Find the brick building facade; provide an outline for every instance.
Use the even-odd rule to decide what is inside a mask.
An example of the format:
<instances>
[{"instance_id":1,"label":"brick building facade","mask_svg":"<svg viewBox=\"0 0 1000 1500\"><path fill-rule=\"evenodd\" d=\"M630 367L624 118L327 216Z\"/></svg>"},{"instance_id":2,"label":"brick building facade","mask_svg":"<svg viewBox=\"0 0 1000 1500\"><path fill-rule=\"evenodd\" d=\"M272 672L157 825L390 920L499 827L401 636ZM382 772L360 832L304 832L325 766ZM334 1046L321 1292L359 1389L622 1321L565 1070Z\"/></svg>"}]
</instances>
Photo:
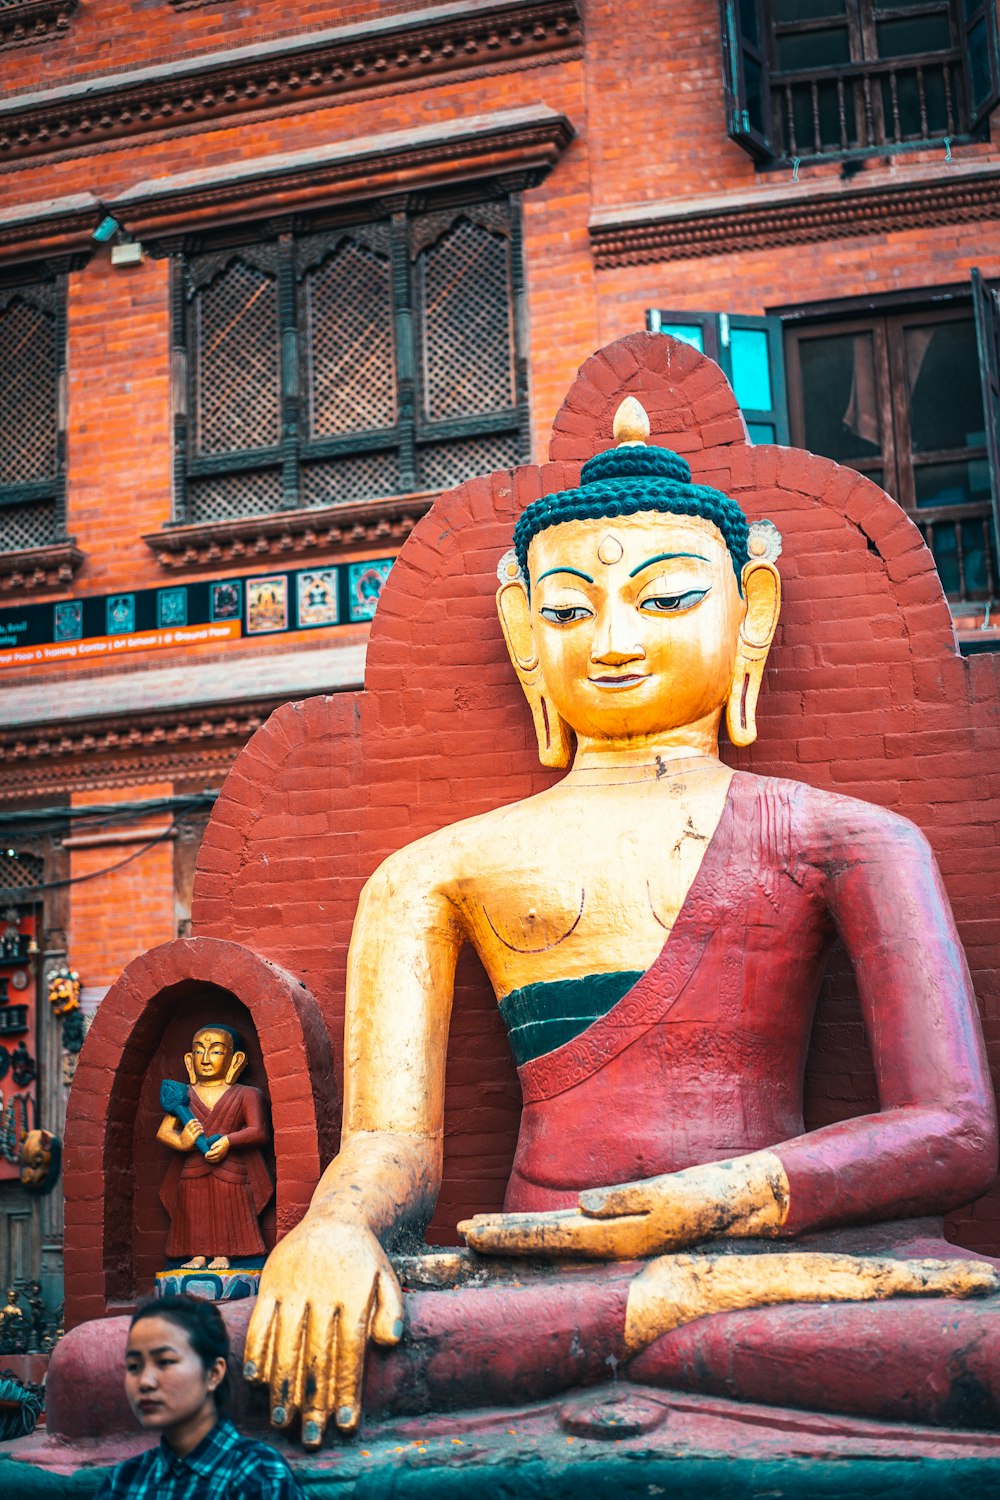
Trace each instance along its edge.
<instances>
[{"instance_id":1,"label":"brick building facade","mask_svg":"<svg viewBox=\"0 0 1000 1500\"><path fill-rule=\"evenodd\" d=\"M0 629L3 898L11 915L8 1009L22 986L26 1043L40 1077L12 1092L38 1098L39 1123L59 1130L73 1060L43 995L49 973L66 963L80 973L88 1016L132 957L188 929L195 856L212 800L241 745L281 702L360 686L370 619L392 556L436 495L464 477L546 457L549 430L578 366L597 346L639 329L675 333L724 364L754 438L811 447L878 479L915 517L934 553L964 652L996 648L999 367L995 283L1000 283L1000 150L996 138L1000 62L993 0L829 0L827 7L772 0L616 5L576 0L470 0L464 5L306 5L280 26L271 6L228 0L13 0L0 15L0 346L9 375L0 394ZM41 1278L55 1306L61 1275L59 1195L31 1204L0 1163L0 1278Z\"/></svg>"}]
</instances>

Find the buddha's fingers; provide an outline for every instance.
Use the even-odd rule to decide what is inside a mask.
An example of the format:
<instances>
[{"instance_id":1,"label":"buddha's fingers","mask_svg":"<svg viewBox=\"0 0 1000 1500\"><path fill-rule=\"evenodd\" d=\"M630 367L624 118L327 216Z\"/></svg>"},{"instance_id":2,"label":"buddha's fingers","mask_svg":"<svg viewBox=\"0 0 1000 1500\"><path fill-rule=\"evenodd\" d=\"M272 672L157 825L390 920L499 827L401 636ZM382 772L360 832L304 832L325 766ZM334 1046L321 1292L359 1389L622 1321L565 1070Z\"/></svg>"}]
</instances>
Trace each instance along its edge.
<instances>
[{"instance_id":1,"label":"buddha's fingers","mask_svg":"<svg viewBox=\"0 0 1000 1500\"><path fill-rule=\"evenodd\" d=\"M901 1295L962 1296L984 1295L997 1290L1000 1283L996 1270L982 1262L952 1261L911 1261L806 1252L791 1252L771 1255L697 1256L661 1256L650 1263L631 1285L627 1306L625 1338L633 1353L675 1328L710 1314L782 1303L879 1300Z\"/></svg>"},{"instance_id":2,"label":"buddha's fingers","mask_svg":"<svg viewBox=\"0 0 1000 1500\"><path fill-rule=\"evenodd\" d=\"M650 1251L648 1226L643 1216L622 1217L612 1220L595 1219L573 1210L560 1210L544 1214L478 1215L457 1225L469 1246L478 1253L486 1255L527 1256L608 1260L633 1258Z\"/></svg>"},{"instance_id":3,"label":"buddha's fingers","mask_svg":"<svg viewBox=\"0 0 1000 1500\"><path fill-rule=\"evenodd\" d=\"M1000 1272L988 1262L961 1259L947 1260L924 1259L920 1260L890 1262L901 1284L893 1290L899 1294L924 1295L937 1295L965 1298L994 1294L1000 1289Z\"/></svg>"},{"instance_id":4,"label":"buddha's fingers","mask_svg":"<svg viewBox=\"0 0 1000 1500\"><path fill-rule=\"evenodd\" d=\"M322 1332L322 1338L314 1340L308 1352L301 1398L302 1421L301 1430L303 1443L306 1448L313 1449L320 1447L335 1398L332 1386L332 1378L336 1354L338 1317L335 1313L326 1322Z\"/></svg>"},{"instance_id":5,"label":"buddha's fingers","mask_svg":"<svg viewBox=\"0 0 1000 1500\"><path fill-rule=\"evenodd\" d=\"M395 1275L390 1272L380 1271L377 1279L375 1307L371 1322L371 1338L380 1345L393 1345L399 1342L404 1330L404 1307L402 1293Z\"/></svg>"},{"instance_id":6,"label":"buddha's fingers","mask_svg":"<svg viewBox=\"0 0 1000 1500\"><path fill-rule=\"evenodd\" d=\"M247 1381L258 1384L269 1382L271 1361L278 1310L277 1302L272 1298L260 1295L249 1324L245 1342L243 1374Z\"/></svg>"},{"instance_id":7,"label":"buddha's fingers","mask_svg":"<svg viewBox=\"0 0 1000 1500\"><path fill-rule=\"evenodd\" d=\"M287 1298L278 1303L274 1323L268 1375L271 1404L271 1424L277 1428L284 1429L290 1426L299 1409L299 1394L304 1340L308 1330L308 1306L297 1301L291 1304Z\"/></svg>"},{"instance_id":8,"label":"buddha's fingers","mask_svg":"<svg viewBox=\"0 0 1000 1500\"><path fill-rule=\"evenodd\" d=\"M580 1194L579 1203L581 1211L589 1217L606 1218L647 1213L661 1204L663 1196L662 1187L658 1193L657 1186L664 1179L653 1179L647 1182L641 1181L611 1187L585 1190Z\"/></svg>"},{"instance_id":9,"label":"buddha's fingers","mask_svg":"<svg viewBox=\"0 0 1000 1500\"><path fill-rule=\"evenodd\" d=\"M334 1365L334 1418L337 1428L346 1433L353 1432L359 1424L362 1412L362 1389L366 1349L375 1309L375 1293L373 1288L372 1298L360 1321L349 1322L342 1309L339 1320Z\"/></svg>"}]
</instances>

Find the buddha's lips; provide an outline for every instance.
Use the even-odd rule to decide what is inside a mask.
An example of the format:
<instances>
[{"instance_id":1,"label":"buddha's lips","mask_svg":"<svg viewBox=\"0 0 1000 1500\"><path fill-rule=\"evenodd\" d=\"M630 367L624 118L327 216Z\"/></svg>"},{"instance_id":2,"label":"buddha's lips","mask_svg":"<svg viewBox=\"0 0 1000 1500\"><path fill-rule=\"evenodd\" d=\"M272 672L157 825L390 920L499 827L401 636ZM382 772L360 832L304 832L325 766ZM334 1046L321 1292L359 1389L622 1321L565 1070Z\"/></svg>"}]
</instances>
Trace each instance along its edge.
<instances>
[{"instance_id":1,"label":"buddha's lips","mask_svg":"<svg viewBox=\"0 0 1000 1500\"><path fill-rule=\"evenodd\" d=\"M619 674L588 678L592 684L602 688L608 687L613 688L623 688L633 686L646 680L649 674L643 673L634 673L630 674Z\"/></svg>"}]
</instances>

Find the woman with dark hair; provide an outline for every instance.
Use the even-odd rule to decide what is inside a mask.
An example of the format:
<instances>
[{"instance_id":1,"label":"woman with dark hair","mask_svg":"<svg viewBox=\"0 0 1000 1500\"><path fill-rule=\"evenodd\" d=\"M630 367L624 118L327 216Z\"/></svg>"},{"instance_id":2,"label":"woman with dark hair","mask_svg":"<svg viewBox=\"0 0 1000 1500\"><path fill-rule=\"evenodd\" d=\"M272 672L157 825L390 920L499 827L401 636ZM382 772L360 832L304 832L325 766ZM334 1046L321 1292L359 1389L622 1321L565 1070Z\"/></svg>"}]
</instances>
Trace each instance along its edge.
<instances>
[{"instance_id":1,"label":"woman with dark hair","mask_svg":"<svg viewBox=\"0 0 1000 1500\"><path fill-rule=\"evenodd\" d=\"M231 1394L227 1366L229 1335L216 1304L184 1295L172 1295L142 1303L133 1315L126 1351L125 1393L142 1428L160 1433L160 1445L120 1465L105 1480L95 1500L135 1500L156 1495L157 1500L301 1500L301 1492L286 1462L269 1445L241 1436L227 1416Z\"/></svg>"}]
</instances>

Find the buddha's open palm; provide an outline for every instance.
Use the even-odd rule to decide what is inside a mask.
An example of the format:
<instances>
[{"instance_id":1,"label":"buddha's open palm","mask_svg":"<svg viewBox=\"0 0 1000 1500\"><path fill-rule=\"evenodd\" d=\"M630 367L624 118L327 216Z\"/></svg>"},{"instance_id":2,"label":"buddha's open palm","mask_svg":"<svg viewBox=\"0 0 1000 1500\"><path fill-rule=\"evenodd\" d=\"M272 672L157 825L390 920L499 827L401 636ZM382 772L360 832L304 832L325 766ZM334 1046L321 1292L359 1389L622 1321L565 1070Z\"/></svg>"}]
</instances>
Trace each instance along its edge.
<instances>
[{"instance_id":1,"label":"buddha's open palm","mask_svg":"<svg viewBox=\"0 0 1000 1500\"><path fill-rule=\"evenodd\" d=\"M580 1193L579 1208L537 1213L484 1214L458 1225L471 1248L482 1254L606 1260L637 1259L684 1248L721 1235L768 1235L781 1226L787 1203L787 1184L779 1160L768 1152L723 1162L712 1163L649 1179Z\"/></svg>"},{"instance_id":2,"label":"buddha's open palm","mask_svg":"<svg viewBox=\"0 0 1000 1500\"><path fill-rule=\"evenodd\" d=\"M246 1336L244 1375L248 1380L269 1385L272 1425L285 1429L301 1412L303 1444L318 1448L330 1415L343 1432L354 1431L360 1419L365 1354L369 1340L386 1345L398 1343L403 1331L403 1297L389 1261L375 1236L365 1227L311 1214L282 1240L270 1256L263 1271L257 1305Z\"/></svg>"}]
</instances>

